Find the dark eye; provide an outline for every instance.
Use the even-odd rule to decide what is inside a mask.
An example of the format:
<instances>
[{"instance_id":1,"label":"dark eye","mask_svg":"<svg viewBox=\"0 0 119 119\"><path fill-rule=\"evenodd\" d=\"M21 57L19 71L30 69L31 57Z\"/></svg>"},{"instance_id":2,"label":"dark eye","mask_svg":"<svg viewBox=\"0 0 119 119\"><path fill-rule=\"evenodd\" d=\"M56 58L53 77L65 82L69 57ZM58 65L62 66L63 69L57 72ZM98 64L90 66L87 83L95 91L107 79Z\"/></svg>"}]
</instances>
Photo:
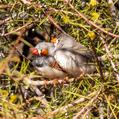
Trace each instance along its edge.
<instances>
[{"instance_id":1,"label":"dark eye","mask_svg":"<svg viewBox=\"0 0 119 119\"><path fill-rule=\"evenodd\" d=\"M57 39L57 43L61 42L59 41L61 40Z\"/></svg>"},{"instance_id":2,"label":"dark eye","mask_svg":"<svg viewBox=\"0 0 119 119\"><path fill-rule=\"evenodd\" d=\"M36 29L32 28L32 32L36 31L34 30Z\"/></svg>"}]
</instances>

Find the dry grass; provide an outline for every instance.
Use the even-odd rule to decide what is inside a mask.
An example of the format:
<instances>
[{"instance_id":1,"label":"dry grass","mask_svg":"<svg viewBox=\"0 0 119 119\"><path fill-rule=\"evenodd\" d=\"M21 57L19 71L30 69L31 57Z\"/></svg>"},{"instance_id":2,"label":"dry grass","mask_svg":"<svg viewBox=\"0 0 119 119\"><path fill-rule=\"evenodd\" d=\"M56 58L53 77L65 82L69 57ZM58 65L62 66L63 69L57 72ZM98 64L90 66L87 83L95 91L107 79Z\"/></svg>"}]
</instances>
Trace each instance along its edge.
<instances>
[{"instance_id":1,"label":"dry grass","mask_svg":"<svg viewBox=\"0 0 119 119\"><path fill-rule=\"evenodd\" d=\"M0 117L7 119L13 118L18 119L30 118L35 119L44 119L48 118L61 119L67 118L72 119L106 119L104 118L113 119L119 119L119 98L118 100L119 92L119 57L115 58L114 56L119 54L119 20L119 10L112 11L113 5L111 5L105 0L99 1L95 3L96 0L87 0L87 2L80 0L70 2L70 3L65 0L51 0L53 1L45 0L33 0L29 1L23 0L2 0L0 3L0 70ZM45 82L43 78L39 75L33 67L29 65L30 61L24 58L25 59L21 62L18 55L23 56L20 50L19 46L23 43L28 45L32 47L23 37L29 27L31 27L34 23L40 32L47 34L47 39L50 40L50 26L52 23L55 27L55 32L57 33L62 32L67 33L74 37L78 41L84 45L92 48L97 56L105 55L105 61L103 61L103 68L97 60L98 73L84 76L78 79L70 79L62 81L58 81L54 80ZM18 35L17 39L11 37L12 34L16 34ZM39 81L39 86L37 82L31 83L31 80L35 81Z\"/></svg>"}]
</instances>

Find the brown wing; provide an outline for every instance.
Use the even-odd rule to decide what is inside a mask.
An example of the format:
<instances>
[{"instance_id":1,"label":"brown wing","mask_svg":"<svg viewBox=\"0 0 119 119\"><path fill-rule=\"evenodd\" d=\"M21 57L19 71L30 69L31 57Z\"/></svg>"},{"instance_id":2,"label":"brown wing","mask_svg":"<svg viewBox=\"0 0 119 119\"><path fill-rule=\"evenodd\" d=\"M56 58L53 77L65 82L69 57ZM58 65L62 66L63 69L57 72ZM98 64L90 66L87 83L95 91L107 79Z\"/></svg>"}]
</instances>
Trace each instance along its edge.
<instances>
[{"instance_id":1,"label":"brown wing","mask_svg":"<svg viewBox=\"0 0 119 119\"><path fill-rule=\"evenodd\" d=\"M49 65L51 67L58 70L63 72L66 73L68 73L56 62L58 61L52 61L54 62L50 62Z\"/></svg>"}]
</instances>

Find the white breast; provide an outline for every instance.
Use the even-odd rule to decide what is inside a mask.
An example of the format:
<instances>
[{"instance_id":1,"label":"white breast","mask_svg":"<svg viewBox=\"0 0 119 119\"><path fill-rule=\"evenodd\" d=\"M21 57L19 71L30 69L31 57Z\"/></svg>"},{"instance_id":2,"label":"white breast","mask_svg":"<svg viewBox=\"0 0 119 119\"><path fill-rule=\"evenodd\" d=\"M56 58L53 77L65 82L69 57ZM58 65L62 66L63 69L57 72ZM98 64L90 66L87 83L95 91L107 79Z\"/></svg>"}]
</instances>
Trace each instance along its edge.
<instances>
[{"instance_id":1,"label":"white breast","mask_svg":"<svg viewBox=\"0 0 119 119\"><path fill-rule=\"evenodd\" d=\"M83 72L83 74L87 73L91 73L95 71L95 65L90 63L91 62L88 62L87 58L77 53L72 52L65 49L64 50L60 49L59 51L58 49L55 53L55 56L54 56L56 60L63 69L70 75L75 76L73 77L80 76Z\"/></svg>"},{"instance_id":2,"label":"white breast","mask_svg":"<svg viewBox=\"0 0 119 119\"><path fill-rule=\"evenodd\" d=\"M66 77L66 74L62 71L60 71L54 68L47 66L43 66L45 67L36 67L41 73L44 77L49 78L62 78Z\"/></svg>"}]
</instances>

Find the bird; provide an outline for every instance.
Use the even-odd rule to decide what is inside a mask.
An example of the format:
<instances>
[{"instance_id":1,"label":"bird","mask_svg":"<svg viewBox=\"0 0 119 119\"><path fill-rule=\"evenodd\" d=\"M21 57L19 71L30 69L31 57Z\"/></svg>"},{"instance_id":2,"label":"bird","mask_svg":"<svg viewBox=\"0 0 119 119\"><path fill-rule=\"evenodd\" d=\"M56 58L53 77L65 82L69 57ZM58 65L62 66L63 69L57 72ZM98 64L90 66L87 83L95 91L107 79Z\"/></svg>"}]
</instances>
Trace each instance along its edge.
<instances>
[{"instance_id":1,"label":"bird","mask_svg":"<svg viewBox=\"0 0 119 119\"><path fill-rule=\"evenodd\" d=\"M91 50L91 49L88 48L83 45L75 40L73 37L67 34L61 33L61 34L56 37L57 36L52 36L51 42L55 45L56 48L64 48L71 49L71 50L80 54L90 59L94 59L94 54Z\"/></svg>"},{"instance_id":2,"label":"bird","mask_svg":"<svg viewBox=\"0 0 119 119\"><path fill-rule=\"evenodd\" d=\"M30 60L32 60L32 65L41 73L43 77L48 78L62 78L67 76L66 72L64 71L63 70L58 64L55 59L53 55L53 53L55 49L55 47L53 43L45 42L40 42L35 48L31 49L32 53L34 57Z\"/></svg>"},{"instance_id":3,"label":"bird","mask_svg":"<svg viewBox=\"0 0 119 119\"><path fill-rule=\"evenodd\" d=\"M56 42L48 42L44 42L40 43L32 50L32 54L35 55L35 56L32 62L35 67L39 70L44 77L53 78L63 78L67 76L72 77L77 77L83 75L81 74L86 74L95 72L96 71L96 67L94 62L93 61L94 57L92 52L86 47L79 43L75 41L75 39L67 34L60 34L54 41L56 40Z\"/></svg>"},{"instance_id":4,"label":"bird","mask_svg":"<svg viewBox=\"0 0 119 119\"><path fill-rule=\"evenodd\" d=\"M45 40L45 39L43 35L38 31L35 25L32 26L28 29L27 30L24 35L23 37L25 41L26 41L34 46L35 46L40 42L46 41ZM30 47L26 44L24 44L22 50L22 54L26 57L29 55L30 51Z\"/></svg>"}]
</instances>

